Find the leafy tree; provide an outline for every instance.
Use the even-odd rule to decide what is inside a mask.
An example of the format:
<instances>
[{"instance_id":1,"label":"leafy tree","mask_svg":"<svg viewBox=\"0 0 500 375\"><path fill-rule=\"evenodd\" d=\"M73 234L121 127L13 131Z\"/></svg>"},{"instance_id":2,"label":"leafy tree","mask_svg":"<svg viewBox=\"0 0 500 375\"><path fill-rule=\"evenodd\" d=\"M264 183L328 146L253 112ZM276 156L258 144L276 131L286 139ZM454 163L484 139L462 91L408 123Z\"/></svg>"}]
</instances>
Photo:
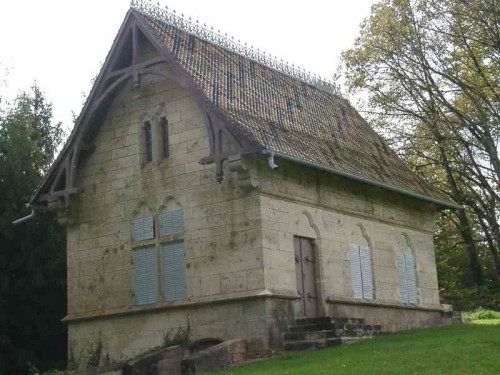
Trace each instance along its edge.
<instances>
[{"instance_id":1,"label":"leafy tree","mask_svg":"<svg viewBox=\"0 0 500 375\"><path fill-rule=\"evenodd\" d=\"M497 0L382 0L372 8L372 14L364 22L354 47L343 54L346 82L351 93L361 94L361 104L379 129L391 135L391 143L416 171L430 177L439 189L466 209L444 214L440 231L453 239L458 232L461 240L457 248L466 250L471 280L478 285L500 281L500 228L498 219L500 215L500 161L498 153L498 141L500 134L500 29L500 8ZM439 235L437 250L446 246L446 236Z\"/></svg>"},{"instance_id":2,"label":"leafy tree","mask_svg":"<svg viewBox=\"0 0 500 375\"><path fill-rule=\"evenodd\" d=\"M52 109L39 87L34 83L30 91L20 94L13 104L0 113L0 198L0 282L0 373L26 373L30 362L41 369L56 366L65 362L66 336L64 325L60 322L66 311L66 303L64 233L57 227L54 216L40 213L33 219L15 227L11 222L30 213L25 205L51 163L64 135L60 123L52 122Z\"/></svg>"}]
</instances>

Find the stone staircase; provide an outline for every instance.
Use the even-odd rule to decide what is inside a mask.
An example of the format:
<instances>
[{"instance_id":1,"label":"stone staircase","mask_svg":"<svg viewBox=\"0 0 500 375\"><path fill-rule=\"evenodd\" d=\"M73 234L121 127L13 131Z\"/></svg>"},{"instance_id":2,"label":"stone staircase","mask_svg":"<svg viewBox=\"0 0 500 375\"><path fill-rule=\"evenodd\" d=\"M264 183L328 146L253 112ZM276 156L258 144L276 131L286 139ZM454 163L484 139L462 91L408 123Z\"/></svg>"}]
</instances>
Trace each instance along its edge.
<instances>
[{"instance_id":1,"label":"stone staircase","mask_svg":"<svg viewBox=\"0 0 500 375\"><path fill-rule=\"evenodd\" d=\"M379 335L381 330L380 325L365 324L364 319L341 318L320 317L322 318L304 318L295 320L295 325L288 327L288 332L283 334L283 342L285 350L301 350L322 348L335 346Z\"/></svg>"}]
</instances>

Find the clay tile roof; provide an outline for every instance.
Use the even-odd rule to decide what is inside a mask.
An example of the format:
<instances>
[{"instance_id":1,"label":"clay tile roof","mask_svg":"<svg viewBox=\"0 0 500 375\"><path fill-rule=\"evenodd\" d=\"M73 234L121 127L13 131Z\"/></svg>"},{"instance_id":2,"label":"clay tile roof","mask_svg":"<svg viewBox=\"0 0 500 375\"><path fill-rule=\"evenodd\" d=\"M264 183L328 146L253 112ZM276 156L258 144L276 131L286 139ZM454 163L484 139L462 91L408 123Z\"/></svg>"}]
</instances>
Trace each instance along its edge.
<instances>
[{"instance_id":1,"label":"clay tile roof","mask_svg":"<svg viewBox=\"0 0 500 375\"><path fill-rule=\"evenodd\" d=\"M381 138L345 99L236 53L137 11L138 16L158 42L182 67L192 78L205 97L246 136L266 149L337 171L421 196L433 198L446 204L451 202L413 172L385 143Z\"/></svg>"}]
</instances>

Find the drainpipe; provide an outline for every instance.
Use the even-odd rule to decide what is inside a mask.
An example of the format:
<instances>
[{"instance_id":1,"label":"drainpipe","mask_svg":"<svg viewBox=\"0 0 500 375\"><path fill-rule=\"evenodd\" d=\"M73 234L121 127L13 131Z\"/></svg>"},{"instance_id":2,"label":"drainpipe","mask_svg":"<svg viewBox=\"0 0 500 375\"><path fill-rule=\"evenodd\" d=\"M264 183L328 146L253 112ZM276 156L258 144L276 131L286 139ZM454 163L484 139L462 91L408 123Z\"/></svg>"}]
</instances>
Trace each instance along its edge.
<instances>
[{"instance_id":1,"label":"drainpipe","mask_svg":"<svg viewBox=\"0 0 500 375\"><path fill-rule=\"evenodd\" d=\"M34 218L36 212L34 208L32 208L31 211L31 213L27 216L20 218L12 222L13 226L14 225L20 224L31 219Z\"/></svg>"},{"instance_id":2,"label":"drainpipe","mask_svg":"<svg viewBox=\"0 0 500 375\"><path fill-rule=\"evenodd\" d=\"M341 171L313 162L297 158L280 152L265 149L262 150L262 154L267 156L269 164L272 169L278 168L274 161L276 156L282 159L290 161L310 167L324 171L357 181L368 184L402 194L408 196L419 199L452 209L463 209L463 207L453 202L445 201L442 200L406 190L398 187L379 182L357 175Z\"/></svg>"},{"instance_id":3,"label":"drainpipe","mask_svg":"<svg viewBox=\"0 0 500 375\"><path fill-rule=\"evenodd\" d=\"M277 169L278 169L278 165L275 163L274 158L275 154L274 151L272 151L267 149L262 151L262 154L267 155L270 168L274 170Z\"/></svg>"}]
</instances>

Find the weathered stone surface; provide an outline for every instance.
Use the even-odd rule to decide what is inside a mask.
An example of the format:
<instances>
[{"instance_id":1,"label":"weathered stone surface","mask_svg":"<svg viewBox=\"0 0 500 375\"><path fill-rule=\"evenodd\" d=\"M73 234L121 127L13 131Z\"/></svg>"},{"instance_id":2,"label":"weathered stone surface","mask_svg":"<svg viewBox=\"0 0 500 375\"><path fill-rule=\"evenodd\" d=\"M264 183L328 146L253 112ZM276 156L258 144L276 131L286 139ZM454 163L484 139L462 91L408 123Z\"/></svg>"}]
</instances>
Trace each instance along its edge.
<instances>
[{"instance_id":1,"label":"weathered stone surface","mask_svg":"<svg viewBox=\"0 0 500 375\"><path fill-rule=\"evenodd\" d=\"M182 361L182 374L185 375L217 371L233 366L245 361L247 358L248 349L246 340L229 340L222 343L199 352Z\"/></svg>"},{"instance_id":2,"label":"weathered stone surface","mask_svg":"<svg viewBox=\"0 0 500 375\"><path fill-rule=\"evenodd\" d=\"M83 357L100 341L103 352L115 361L131 358L161 344L165 334L180 327L190 327L192 341L206 337L222 339L246 338L250 352L282 348L282 333L299 313L299 307L293 243L296 235L314 240L320 314L338 317L359 317L390 330L433 324L440 318L438 289L432 238L435 208L419 201L279 159L279 170L271 170L263 156L249 156L225 163L225 179L219 184L215 178L215 165L199 165L199 160L210 153L206 113L179 80L150 75L141 78L141 86L124 85L111 104L95 141L96 151L83 161L78 173L79 184L84 190L72 200L72 223L67 228L69 345L75 356ZM131 222L136 215L158 214L173 201L184 211L187 290L186 301L160 302L150 306L134 306L134 276L133 251L136 246L131 237ZM353 297L349 261L349 244L365 245L372 250L375 293L373 303L400 305L399 283L396 265L397 253L410 250L416 257L418 305L408 310L379 306L356 305ZM150 121L156 133L159 119L164 116L169 120L170 157L162 160L158 147L154 148L153 161L146 164L142 128L144 121ZM166 63L157 66L158 73L174 76ZM154 240L149 243L159 251L162 241ZM328 299L348 302L331 304ZM401 236L409 240L402 244ZM435 309L422 311L420 307Z\"/></svg>"},{"instance_id":3,"label":"weathered stone surface","mask_svg":"<svg viewBox=\"0 0 500 375\"><path fill-rule=\"evenodd\" d=\"M185 351L182 346L171 347L154 354L148 355L135 361L129 363L131 368L130 375L181 375L181 362L184 356Z\"/></svg>"}]
</instances>

